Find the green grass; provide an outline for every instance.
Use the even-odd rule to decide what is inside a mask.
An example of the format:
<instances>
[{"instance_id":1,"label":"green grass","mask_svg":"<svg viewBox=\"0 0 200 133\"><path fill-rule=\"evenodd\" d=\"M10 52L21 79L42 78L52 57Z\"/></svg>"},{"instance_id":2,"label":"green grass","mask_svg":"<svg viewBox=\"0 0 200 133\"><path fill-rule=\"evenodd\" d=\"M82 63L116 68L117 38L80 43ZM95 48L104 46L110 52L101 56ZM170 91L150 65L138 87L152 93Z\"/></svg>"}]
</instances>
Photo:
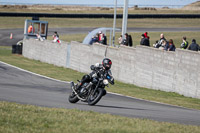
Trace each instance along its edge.
<instances>
[{"instance_id":1,"label":"green grass","mask_svg":"<svg viewBox=\"0 0 200 133\"><path fill-rule=\"evenodd\" d=\"M154 90L140 87L134 85L122 83L123 82L116 81L116 83L114 86L110 86L110 88L107 88L108 91L117 93L121 94L138 98L160 102L175 105L181 106L189 108L198 109L200 110L200 99L185 97L176 93L167 92ZM47 76L53 78L65 81L76 81L77 79L81 79L84 74L73 70L61 67L56 67L56 66L25 58L23 56L19 55L13 55L11 54L11 50L8 46L8 49L5 49L5 47L1 48L0 46L0 61L2 61L19 67L33 72Z\"/></svg>"},{"instance_id":2,"label":"green grass","mask_svg":"<svg viewBox=\"0 0 200 133\"><path fill-rule=\"evenodd\" d=\"M52 108L38 107L30 105L22 105L14 103L0 102L0 132L5 133L28 133L32 132L37 133L61 133L65 132L78 133L148 133L200 133L200 126L183 125L179 124L163 122L158 122L151 120L145 119L129 118L107 114L102 114L90 111L82 111L75 109L60 109Z\"/></svg>"},{"instance_id":3,"label":"green grass","mask_svg":"<svg viewBox=\"0 0 200 133\"><path fill-rule=\"evenodd\" d=\"M165 28L170 27L174 28L188 27L198 27L200 22L200 19L128 19L128 27L132 27L151 28ZM48 21L49 23L49 28L53 28L70 27L90 27L94 28L101 27L113 27L113 19L108 19L102 18L98 19L80 18L40 18L40 20ZM0 29L17 28L24 28L24 25L25 19L30 19L32 18L20 17L0 17ZM117 19L116 23L116 27L122 27L122 19Z\"/></svg>"}]
</instances>

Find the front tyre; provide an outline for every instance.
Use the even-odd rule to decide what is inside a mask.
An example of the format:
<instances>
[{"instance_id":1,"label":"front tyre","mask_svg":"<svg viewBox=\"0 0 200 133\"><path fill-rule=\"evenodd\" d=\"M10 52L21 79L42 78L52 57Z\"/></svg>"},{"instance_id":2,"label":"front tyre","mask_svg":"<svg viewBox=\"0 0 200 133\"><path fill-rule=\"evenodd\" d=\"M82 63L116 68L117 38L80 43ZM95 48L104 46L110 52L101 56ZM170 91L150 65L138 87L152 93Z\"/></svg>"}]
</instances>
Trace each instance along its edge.
<instances>
[{"instance_id":1,"label":"front tyre","mask_svg":"<svg viewBox=\"0 0 200 133\"><path fill-rule=\"evenodd\" d=\"M72 91L68 98L68 101L71 103L75 103L79 101L78 97L77 97L73 91Z\"/></svg>"},{"instance_id":2,"label":"front tyre","mask_svg":"<svg viewBox=\"0 0 200 133\"><path fill-rule=\"evenodd\" d=\"M96 92L95 91L94 95L91 95L88 99L88 104L91 105L95 105L98 101L99 103L99 101L102 97L103 93L103 89L102 88L98 88Z\"/></svg>"}]
</instances>

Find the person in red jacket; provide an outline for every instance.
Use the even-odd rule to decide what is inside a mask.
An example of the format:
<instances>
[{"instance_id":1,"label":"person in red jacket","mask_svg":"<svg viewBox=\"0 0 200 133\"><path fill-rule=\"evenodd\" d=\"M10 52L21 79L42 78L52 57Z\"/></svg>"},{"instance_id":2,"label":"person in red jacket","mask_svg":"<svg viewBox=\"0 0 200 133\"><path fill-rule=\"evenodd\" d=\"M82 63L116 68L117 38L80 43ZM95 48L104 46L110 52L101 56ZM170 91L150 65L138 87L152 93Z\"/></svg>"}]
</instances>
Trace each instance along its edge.
<instances>
[{"instance_id":1,"label":"person in red jacket","mask_svg":"<svg viewBox=\"0 0 200 133\"><path fill-rule=\"evenodd\" d=\"M148 35L148 32L145 32L144 34L145 38L151 39L150 38Z\"/></svg>"}]
</instances>

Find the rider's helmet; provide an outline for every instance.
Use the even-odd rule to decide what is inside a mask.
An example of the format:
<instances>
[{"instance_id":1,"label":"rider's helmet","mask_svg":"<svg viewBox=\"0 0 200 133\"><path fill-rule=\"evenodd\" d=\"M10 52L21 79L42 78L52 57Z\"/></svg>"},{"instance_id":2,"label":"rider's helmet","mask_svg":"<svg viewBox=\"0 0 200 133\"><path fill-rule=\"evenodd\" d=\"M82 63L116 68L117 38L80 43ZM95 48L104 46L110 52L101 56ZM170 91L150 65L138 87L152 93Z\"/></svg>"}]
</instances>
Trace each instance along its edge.
<instances>
[{"instance_id":1,"label":"rider's helmet","mask_svg":"<svg viewBox=\"0 0 200 133\"><path fill-rule=\"evenodd\" d=\"M109 70L111 68L112 62L109 58L104 58L102 62L103 67L107 70Z\"/></svg>"}]
</instances>

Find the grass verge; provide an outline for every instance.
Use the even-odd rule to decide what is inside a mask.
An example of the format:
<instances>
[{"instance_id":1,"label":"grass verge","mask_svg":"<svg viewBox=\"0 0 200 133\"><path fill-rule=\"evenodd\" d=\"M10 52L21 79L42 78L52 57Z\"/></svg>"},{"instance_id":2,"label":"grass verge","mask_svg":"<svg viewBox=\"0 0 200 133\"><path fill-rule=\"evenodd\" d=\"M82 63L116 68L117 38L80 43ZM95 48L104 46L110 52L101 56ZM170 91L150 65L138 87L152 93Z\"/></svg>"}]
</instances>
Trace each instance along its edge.
<instances>
[{"instance_id":1,"label":"grass verge","mask_svg":"<svg viewBox=\"0 0 200 133\"><path fill-rule=\"evenodd\" d=\"M14 103L0 102L0 132L5 133L5 132L10 133L25 133L34 132L38 133L51 132L61 133L65 132L82 133L132 133L130 132L144 133L148 132L149 133L178 133L176 132L187 133L191 132L194 133L199 133L200 129L200 126L194 126L177 124L164 122L158 122L150 120L144 119L134 119L118 116L107 114L102 114L94 112L88 111L82 111L75 109L62 109L50 108L38 107L30 105L22 105Z\"/></svg>"},{"instance_id":2,"label":"grass verge","mask_svg":"<svg viewBox=\"0 0 200 133\"><path fill-rule=\"evenodd\" d=\"M61 133L65 132L80 133L132 133L130 132L139 133L182 133L200 133L200 126L196 126L176 124L172 123L162 122L158 122L150 120L144 119L138 119L134 118L134 119L118 116L107 114L102 114L94 112L88 111L82 111L75 109L60 109L52 108L38 107L30 105L22 105L14 103L0 102L0 132L5 133L25 133L34 132L38 133L51 132Z\"/></svg>"},{"instance_id":3,"label":"grass verge","mask_svg":"<svg viewBox=\"0 0 200 133\"><path fill-rule=\"evenodd\" d=\"M172 92L168 93L163 91L159 91L145 88L134 86L136 85L127 84L117 81L116 80L116 84L114 86L110 86L110 88L107 88L108 91L123 94L129 96L140 98L148 100L156 101L185 107L189 108L198 109L200 110L200 99L185 97L176 93L172 93ZM53 78L66 81L76 81L77 79L81 79L81 78L84 74L73 70L61 67L56 67L56 66L25 58L23 56L19 55L13 55L12 56L10 47L7 48L9 49L5 49L5 47L1 48L0 46L0 61L2 61L33 72L47 76Z\"/></svg>"},{"instance_id":4,"label":"grass verge","mask_svg":"<svg viewBox=\"0 0 200 133\"><path fill-rule=\"evenodd\" d=\"M168 19L159 19L151 18L149 19L128 19L128 23L127 27L131 27L150 28L166 28L170 27L171 28L194 27L198 27L200 22L200 19L180 19L176 18ZM91 28L100 27L113 27L113 19L108 19L102 18L98 19L84 18L40 18L40 20L47 21L49 22L49 28L53 28L72 27L93 27ZM20 28L24 28L24 23L26 19L33 19L29 17L0 17L0 29L5 29ZM121 27L122 25L122 19L117 19L116 22L116 27Z\"/></svg>"}]
</instances>

